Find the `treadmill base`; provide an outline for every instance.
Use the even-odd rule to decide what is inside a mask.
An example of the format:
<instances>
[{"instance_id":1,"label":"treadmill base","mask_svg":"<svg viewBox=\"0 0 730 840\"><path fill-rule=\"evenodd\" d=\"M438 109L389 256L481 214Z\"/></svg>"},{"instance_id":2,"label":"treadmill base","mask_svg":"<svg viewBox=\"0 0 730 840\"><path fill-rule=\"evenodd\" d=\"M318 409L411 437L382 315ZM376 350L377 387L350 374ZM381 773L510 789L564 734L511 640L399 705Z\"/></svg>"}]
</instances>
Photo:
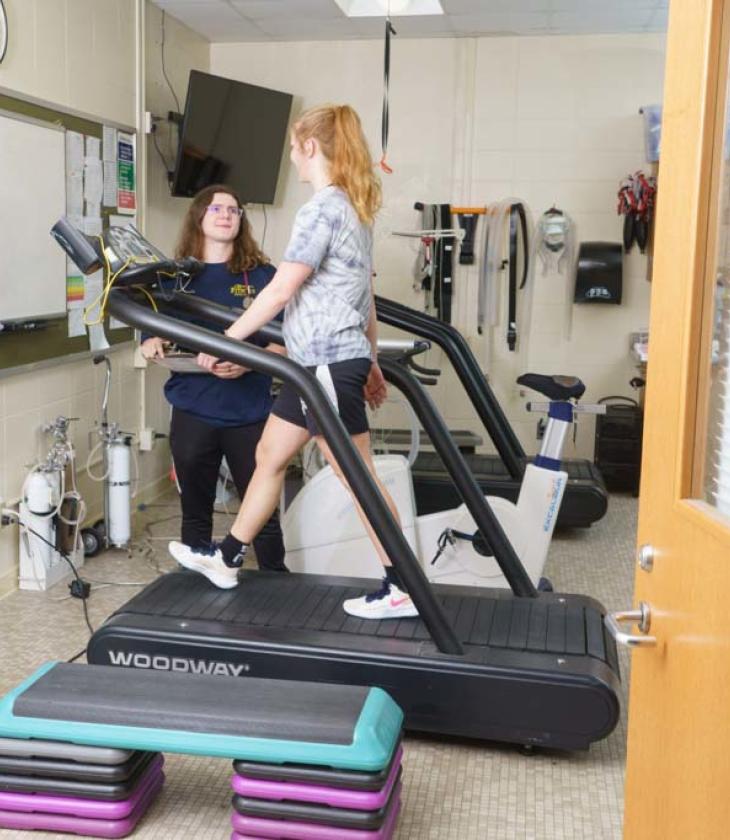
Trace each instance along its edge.
<instances>
[{"instance_id":1,"label":"treadmill base","mask_svg":"<svg viewBox=\"0 0 730 840\"><path fill-rule=\"evenodd\" d=\"M420 619L369 621L349 617L340 609L343 600L373 588L370 580L245 571L238 589L223 592L195 573L177 572L162 576L115 614L93 635L88 648L89 663L139 668L376 686L387 690L405 712L405 726L412 730L569 750L583 749L612 732L619 717L619 677L614 642L604 632L601 606L590 598L542 593L538 599L517 599L506 591L442 585L434 587L464 646L464 656L443 655L435 647Z\"/></svg>"}]
</instances>

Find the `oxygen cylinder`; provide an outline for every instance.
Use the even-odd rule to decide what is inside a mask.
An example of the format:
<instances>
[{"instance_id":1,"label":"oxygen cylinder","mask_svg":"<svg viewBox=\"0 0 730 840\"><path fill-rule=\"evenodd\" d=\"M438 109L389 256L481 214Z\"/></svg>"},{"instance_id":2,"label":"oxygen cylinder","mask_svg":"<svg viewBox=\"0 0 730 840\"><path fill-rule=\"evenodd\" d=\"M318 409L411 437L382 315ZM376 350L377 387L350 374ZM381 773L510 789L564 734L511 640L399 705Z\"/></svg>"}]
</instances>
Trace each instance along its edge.
<instances>
[{"instance_id":1,"label":"oxygen cylinder","mask_svg":"<svg viewBox=\"0 0 730 840\"><path fill-rule=\"evenodd\" d=\"M20 513L21 519L28 527L27 540L31 555L28 559L37 575L43 575L43 568L48 569L55 559L54 544L55 546L55 518L50 515L58 505L60 489L60 473L56 471L44 471L37 469L30 473L25 483L24 492ZM21 535L21 548L23 539Z\"/></svg>"},{"instance_id":2,"label":"oxygen cylinder","mask_svg":"<svg viewBox=\"0 0 730 840\"><path fill-rule=\"evenodd\" d=\"M130 514L130 441L128 437L117 436L109 442L106 453L108 474L107 475L107 538L110 546L119 547L126 547L131 537Z\"/></svg>"}]
</instances>

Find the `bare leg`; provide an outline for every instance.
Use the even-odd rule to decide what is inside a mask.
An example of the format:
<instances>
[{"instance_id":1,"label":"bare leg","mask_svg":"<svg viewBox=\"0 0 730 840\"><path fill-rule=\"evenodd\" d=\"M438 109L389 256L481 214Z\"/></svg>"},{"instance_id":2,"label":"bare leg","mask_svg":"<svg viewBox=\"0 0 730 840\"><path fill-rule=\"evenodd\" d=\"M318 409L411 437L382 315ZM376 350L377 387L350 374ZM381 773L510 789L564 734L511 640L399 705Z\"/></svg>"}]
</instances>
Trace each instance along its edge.
<instances>
[{"instance_id":1,"label":"bare leg","mask_svg":"<svg viewBox=\"0 0 730 840\"><path fill-rule=\"evenodd\" d=\"M382 565L388 567L392 565L391 561L381 544L369 521L352 491L325 439L321 436L317 436L315 440L322 453L336 474L348 490L355 504L358 515L366 530L375 548ZM361 434L352 436L352 440L363 460L398 525L401 525L400 516L391 495L376 474L370 446L370 433L366 432Z\"/></svg>"},{"instance_id":2,"label":"bare leg","mask_svg":"<svg viewBox=\"0 0 730 840\"><path fill-rule=\"evenodd\" d=\"M235 538L247 544L252 542L278 505L288 463L310 438L309 431L271 414L267 421L256 451L256 468L248 486L231 531Z\"/></svg>"}]
</instances>

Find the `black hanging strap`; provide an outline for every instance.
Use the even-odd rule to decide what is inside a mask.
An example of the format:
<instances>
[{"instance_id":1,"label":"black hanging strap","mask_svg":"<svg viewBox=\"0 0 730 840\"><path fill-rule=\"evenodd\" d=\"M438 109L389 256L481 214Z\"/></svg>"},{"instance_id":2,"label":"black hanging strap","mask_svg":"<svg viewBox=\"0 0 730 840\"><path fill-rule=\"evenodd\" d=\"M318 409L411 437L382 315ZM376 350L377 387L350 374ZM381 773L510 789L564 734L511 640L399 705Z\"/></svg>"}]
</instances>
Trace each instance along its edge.
<instances>
[{"instance_id":1,"label":"black hanging strap","mask_svg":"<svg viewBox=\"0 0 730 840\"><path fill-rule=\"evenodd\" d=\"M435 275L434 294L434 301L438 317L446 323L451 323L452 298L453 290L453 254L455 238L451 236L439 236L436 251L438 258ZM449 204L438 205L439 221L439 229L443 230L452 228L451 209Z\"/></svg>"},{"instance_id":2,"label":"black hanging strap","mask_svg":"<svg viewBox=\"0 0 730 840\"><path fill-rule=\"evenodd\" d=\"M477 222L478 217L474 214L458 214L458 219L459 225L464 231L464 237L461 243L459 258L459 263L465 265L470 265L474 263L474 241Z\"/></svg>"},{"instance_id":3,"label":"black hanging strap","mask_svg":"<svg viewBox=\"0 0 730 840\"><path fill-rule=\"evenodd\" d=\"M391 35L395 36L397 34L392 25L389 16L385 23L384 67L384 87L382 117L381 131L382 153L381 159L379 164L381 169L388 174L392 174L393 171L386 161L387 154L389 127L389 86L390 64L390 43Z\"/></svg>"},{"instance_id":4,"label":"black hanging strap","mask_svg":"<svg viewBox=\"0 0 730 840\"><path fill-rule=\"evenodd\" d=\"M508 310L507 343L510 351L514 351L516 347L517 335L517 301L518 239L521 234L523 250L523 275L518 288L523 289L527 281L529 265L527 233L527 221L524 207L520 202L510 206L509 231L509 287Z\"/></svg>"}]
</instances>

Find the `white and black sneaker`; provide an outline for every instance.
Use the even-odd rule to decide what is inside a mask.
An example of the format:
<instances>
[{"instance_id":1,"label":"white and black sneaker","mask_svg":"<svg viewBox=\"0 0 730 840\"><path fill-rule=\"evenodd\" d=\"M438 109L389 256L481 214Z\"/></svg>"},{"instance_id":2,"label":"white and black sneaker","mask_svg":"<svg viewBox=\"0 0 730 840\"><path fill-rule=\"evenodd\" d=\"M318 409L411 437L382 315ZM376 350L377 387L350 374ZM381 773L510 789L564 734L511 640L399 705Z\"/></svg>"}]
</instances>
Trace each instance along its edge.
<instances>
[{"instance_id":1,"label":"white and black sneaker","mask_svg":"<svg viewBox=\"0 0 730 840\"><path fill-rule=\"evenodd\" d=\"M229 566L225 563L220 548L214 544L207 548L192 548L181 542L171 541L168 546L168 550L174 559L182 566L193 571L201 573L220 589L234 589L238 583L238 573L240 566L234 567Z\"/></svg>"},{"instance_id":2,"label":"white and black sneaker","mask_svg":"<svg viewBox=\"0 0 730 840\"><path fill-rule=\"evenodd\" d=\"M381 588L375 592L343 602L343 609L350 615L365 619L384 619L414 617L418 617L418 612L409 594L403 591L386 577L382 581Z\"/></svg>"}]
</instances>

